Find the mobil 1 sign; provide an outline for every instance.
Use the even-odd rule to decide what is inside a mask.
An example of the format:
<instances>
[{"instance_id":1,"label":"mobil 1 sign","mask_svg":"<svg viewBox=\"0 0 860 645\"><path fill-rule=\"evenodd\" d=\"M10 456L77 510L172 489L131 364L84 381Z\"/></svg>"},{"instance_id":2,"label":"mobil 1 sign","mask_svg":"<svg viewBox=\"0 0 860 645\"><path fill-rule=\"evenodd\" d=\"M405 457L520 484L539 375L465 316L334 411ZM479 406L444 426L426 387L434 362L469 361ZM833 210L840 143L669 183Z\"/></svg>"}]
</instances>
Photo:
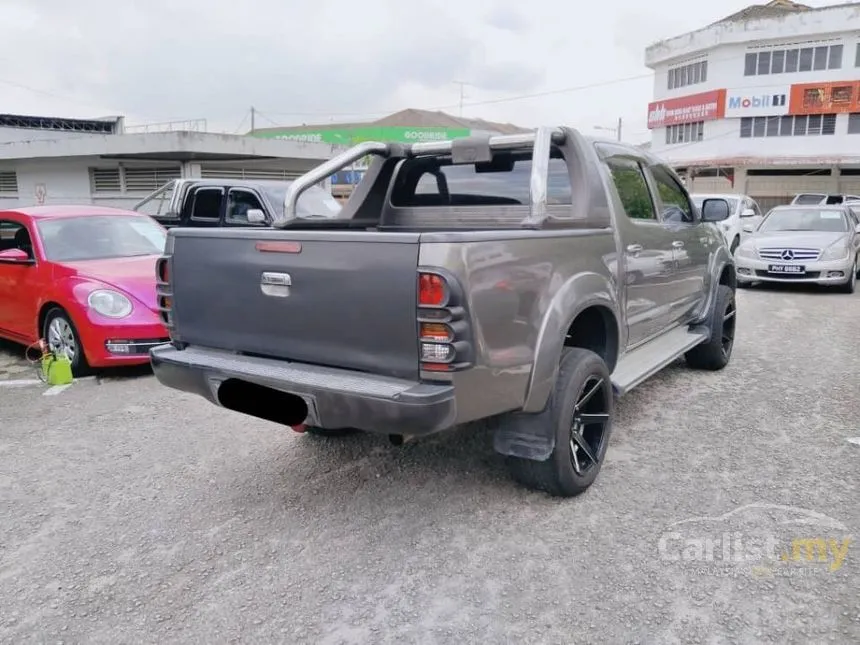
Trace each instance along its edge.
<instances>
[{"instance_id":1,"label":"mobil 1 sign","mask_svg":"<svg viewBox=\"0 0 860 645\"><path fill-rule=\"evenodd\" d=\"M731 118L754 116L772 116L788 114L790 90L789 86L770 86L768 87L755 87L731 90L727 92L725 116Z\"/></svg>"}]
</instances>

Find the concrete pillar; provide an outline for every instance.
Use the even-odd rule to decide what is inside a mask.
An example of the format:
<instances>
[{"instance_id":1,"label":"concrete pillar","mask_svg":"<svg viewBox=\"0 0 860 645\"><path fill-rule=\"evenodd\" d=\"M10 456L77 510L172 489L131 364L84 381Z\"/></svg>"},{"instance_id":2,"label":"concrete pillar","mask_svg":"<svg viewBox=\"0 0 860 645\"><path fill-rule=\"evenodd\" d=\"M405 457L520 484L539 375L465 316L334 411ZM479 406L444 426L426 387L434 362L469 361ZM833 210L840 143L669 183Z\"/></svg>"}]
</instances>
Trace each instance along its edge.
<instances>
[{"instance_id":1,"label":"concrete pillar","mask_svg":"<svg viewBox=\"0 0 860 645\"><path fill-rule=\"evenodd\" d=\"M748 194L747 183L748 185L747 170L745 167L734 167L734 191L739 194Z\"/></svg>"},{"instance_id":2,"label":"concrete pillar","mask_svg":"<svg viewBox=\"0 0 860 645\"><path fill-rule=\"evenodd\" d=\"M828 192L835 194L842 193L840 185L841 175L841 169L837 166L831 166L831 175L830 180L828 183Z\"/></svg>"},{"instance_id":3,"label":"concrete pillar","mask_svg":"<svg viewBox=\"0 0 860 645\"><path fill-rule=\"evenodd\" d=\"M201 170L201 166L199 163L188 161L186 161L181 163L181 178L200 178L202 173Z\"/></svg>"}]
</instances>

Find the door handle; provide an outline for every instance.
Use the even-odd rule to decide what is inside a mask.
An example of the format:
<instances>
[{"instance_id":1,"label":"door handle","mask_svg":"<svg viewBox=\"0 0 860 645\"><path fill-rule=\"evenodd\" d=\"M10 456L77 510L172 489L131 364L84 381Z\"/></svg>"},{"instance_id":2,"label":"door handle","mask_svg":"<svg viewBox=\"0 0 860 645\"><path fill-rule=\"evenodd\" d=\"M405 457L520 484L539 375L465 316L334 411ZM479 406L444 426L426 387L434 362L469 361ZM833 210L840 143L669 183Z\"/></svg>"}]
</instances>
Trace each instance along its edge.
<instances>
[{"instance_id":1,"label":"door handle","mask_svg":"<svg viewBox=\"0 0 860 645\"><path fill-rule=\"evenodd\" d=\"M643 249L643 246L640 244L630 244L632 245L628 245L626 249L628 253L632 254L636 254L640 253Z\"/></svg>"},{"instance_id":2,"label":"door handle","mask_svg":"<svg viewBox=\"0 0 860 645\"><path fill-rule=\"evenodd\" d=\"M677 240L672 242L672 247L675 248L680 248L684 247L684 242L680 240Z\"/></svg>"}]
</instances>

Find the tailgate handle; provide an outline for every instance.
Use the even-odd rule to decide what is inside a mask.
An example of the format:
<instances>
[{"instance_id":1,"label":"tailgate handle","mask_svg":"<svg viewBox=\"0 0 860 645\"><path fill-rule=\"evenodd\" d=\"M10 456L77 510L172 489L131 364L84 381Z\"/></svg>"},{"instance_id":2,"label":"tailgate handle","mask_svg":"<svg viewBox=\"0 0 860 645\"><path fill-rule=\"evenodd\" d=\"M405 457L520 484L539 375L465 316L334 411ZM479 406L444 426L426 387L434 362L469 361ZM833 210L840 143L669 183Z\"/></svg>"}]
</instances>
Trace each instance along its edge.
<instances>
[{"instance_id":1,"label":"tailgate handle","mask_svg":"<svg viewBox=\"0 0 860 645\"><path fill-rule=\"evenodd\" d=\"M263 272L261 278L261 291L266 295L276 297L288 297L291 285L291 277L288 273L270 272Z\"/></svg>"}]
</instances>

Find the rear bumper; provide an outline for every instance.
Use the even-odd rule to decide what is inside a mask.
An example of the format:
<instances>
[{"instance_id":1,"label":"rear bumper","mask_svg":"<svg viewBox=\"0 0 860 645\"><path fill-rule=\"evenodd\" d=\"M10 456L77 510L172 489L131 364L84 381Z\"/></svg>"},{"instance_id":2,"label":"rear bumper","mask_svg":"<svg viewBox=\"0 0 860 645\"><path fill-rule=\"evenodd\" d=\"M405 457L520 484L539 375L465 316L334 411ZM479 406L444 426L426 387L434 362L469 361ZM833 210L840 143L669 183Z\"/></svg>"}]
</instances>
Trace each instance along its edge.
<instances>
[{"instance_id":1,"label":"rear bumper","mask_svg":"<svg viewBox=\"0 0 860 645\"><path fill-rule=\"evenodd\" d=\"M154 373L159 382L168 387L202 396L216 405L221 405L218 395L219 386L228 379L237 379L289 393L311 398L314 402L316 419L307 419L308 424L331 429L352 427L371 432L391 434L427 435L456 425L457 409L453 386L446 384L430 384L294 362L238 355L227 351L195 347L179 350L171 345L162 345L151 349L150 357Z\"/></svg>"}]
</instances>

